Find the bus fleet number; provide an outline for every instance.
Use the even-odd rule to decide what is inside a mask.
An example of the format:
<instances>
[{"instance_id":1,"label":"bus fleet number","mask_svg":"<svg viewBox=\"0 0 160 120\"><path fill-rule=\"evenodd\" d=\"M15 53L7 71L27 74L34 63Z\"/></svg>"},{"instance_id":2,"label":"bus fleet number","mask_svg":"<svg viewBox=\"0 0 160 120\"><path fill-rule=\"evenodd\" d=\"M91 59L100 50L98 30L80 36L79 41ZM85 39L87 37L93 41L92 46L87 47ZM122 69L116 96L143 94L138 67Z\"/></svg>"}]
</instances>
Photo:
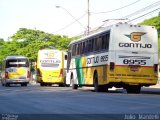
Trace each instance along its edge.
<instances>
[{"instance_id":1,"label":"bus fleet number","mask_svg":"<svg viewBox=\"0 0 160 120\"><path fill-rule=\"evenodd\" d=\"M139 60L131 59L124 59L123 62L123 64L134 65L146 65L146 60L142 60L138 59Z\"/></svg>"},{"instance_id":2,"label":"bus fleet number","mask_svg":"<svg viewBox=\"0 0 160 120\"><path fill-rule=\"evenodd\" d=\"M101 56L101 62L109 61L108 60L108 55L103 55L105 56Z\"/></svg>"}]
</instances>

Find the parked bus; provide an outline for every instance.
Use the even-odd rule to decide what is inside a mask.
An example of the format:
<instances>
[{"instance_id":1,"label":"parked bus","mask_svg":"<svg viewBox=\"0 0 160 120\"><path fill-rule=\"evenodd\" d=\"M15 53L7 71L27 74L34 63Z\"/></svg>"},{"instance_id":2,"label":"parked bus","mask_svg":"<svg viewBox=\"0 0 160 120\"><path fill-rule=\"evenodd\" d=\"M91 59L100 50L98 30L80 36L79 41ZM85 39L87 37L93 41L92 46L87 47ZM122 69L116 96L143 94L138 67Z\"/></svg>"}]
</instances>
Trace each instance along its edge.
<instances>
[{"instance_id":1,"label":"parked bus","mask_svg":"<svg viewBox=\"0 0 160 120\"><path fill-rule=\"evenodd\" d=\"M21 84L21 86L27 86L28 82L29 84L30 76L30 72L29 59L27 57L21 56L9 56L5 58L2 63L2 81L1 81L3 86L10 86L10 84Z\"/></svg>"},{"instance_id":2,"label":"parked bus","mask_svg":"<svg viewBox=\"0 0 160 120\"><path fill-rule=\"evenodd\" d=\"M58 50L44 49L43 50L39 50L38 54L37 65L37 82L40 83L41 86L48 86L46 85L51 86L53 84L59 84L59 86L64 86L65 84L66 74L65 74L66 72L66 68L67 56L66 52Z\"/></svg>"},{"instance_id":3,"label":"parked bus","mask_svg":"<svg viewBox=\"0 0 160 120\"><path fill-rule=\"evenodd\" d=\"M128 93L140 93L141 87L144 86L156 85L158 78L158 38L157 31L154 26L149 26L133 25L125 23L118 23L118 24L107 27L100 31L91 35L72 41L69 45L68 55L67 72L67 83L71 84L73 89L77 89L79 85L80 86L93 86L96 92L102 91L106 91L110 88L114 86L115 87L122 87L126 89Z\"/></svg>"}]
</instances>

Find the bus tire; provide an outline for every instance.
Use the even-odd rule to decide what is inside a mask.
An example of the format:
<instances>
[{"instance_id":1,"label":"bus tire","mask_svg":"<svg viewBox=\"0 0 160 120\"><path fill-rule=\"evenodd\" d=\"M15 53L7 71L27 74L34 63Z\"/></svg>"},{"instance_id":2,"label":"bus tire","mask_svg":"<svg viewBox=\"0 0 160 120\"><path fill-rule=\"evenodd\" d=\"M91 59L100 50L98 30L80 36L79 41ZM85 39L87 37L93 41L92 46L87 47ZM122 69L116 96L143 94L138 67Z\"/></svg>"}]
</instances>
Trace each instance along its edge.
<instances>
[{"instance_id":1,"label":"bus tire","mask_svg":"<svg viewBox=\"0 0 160 120\"><path fill-rule=\"evenodd\" d=\"M77 84L73 84L72 87L72 89L78 89L78 85Z\"/></svg>"},{"instance_id":2,"label":"bus tire","mask_svg":"<svg viewBox=\"0 0 160 120\"><path fill-rule=\"evenodd\" d=\"M52 85L52 83L47 83L44 85L51 87Z\"/></svg>"},{"instance_id":3,"label":"bus tire","mask_svg":"<svg viewBox=\"0 0 160 120\"><path fill-rule=\"evenodd\" d=\"M41 87L46 86L46 84L42 82L41 84L40 82L40 86L43 86Z\"/></svg>"},{"instance_id":4,"label":"bus tire","mask_svg":"<svg viewBox=\"0 0 160 120\"><path fill-rule=\"evenodd\" d=\"M93 77L94 81L94 88L95 92L99 92L98 80L98 76L96 72L94 75L94 79Z\"/></svg>"},{"instance_id":5,"label":"bus tire","mask_svg":"<svg viewBox=\"0 0 160 120\"><path fill-rule=\"evenodd\" d=\"M65 84L65 87L70 87L70 84Z\"/></svg>"},{"instance_id":6,"label":"bus tire","mask_svg":"<svg viewBox=\"0 0 160 120\"><path fill-rule=\"evenodd\" d=\"M60 82L59 87L65 87L65 83L61 83Z\"/></svg>"},{"instance_id":7,"label":"bus tire","mask_svg":"<svg viewBox=\"0 0 160 120\"><path fill-rule=\"evenodd\" d=\"M22 83L21 86L25 86L26 88L27 84L28 83Z\"/></svg>"},{"instance_id":8,"label":"bus tire","mask_svg":"<svg viewBox=\"0 0 160 120\"><path fill-rule=\"evenodd\" d=\"M71 76L70 82L73 90L74 89L78 89L78 85L76 84L74 84L74 78L72 73Z\"/></svg>"},{"instance_id":9,"label":"bus tire","mask_svg":"<svg viewBox=\"0 0 160 120\"><path fill-rule=\"evenodd\" d=\"M97 71L94 75L94 79L93 77L94 81L94 88L95 92L107 92L108 90L108 89L107 85L99 85L98 82L98 76Z\"/></svg>"},{"instance_id":10,"label":"bus tire","mask_svg":"<svg viewBox=\"0 0 160 120\"><path fill-rule=\"evenodd\" d=\"M141 86L135 85L128 85L126 89L127 93L134 93L139 94L141 90Z\"/></svg>"}]
</instances>

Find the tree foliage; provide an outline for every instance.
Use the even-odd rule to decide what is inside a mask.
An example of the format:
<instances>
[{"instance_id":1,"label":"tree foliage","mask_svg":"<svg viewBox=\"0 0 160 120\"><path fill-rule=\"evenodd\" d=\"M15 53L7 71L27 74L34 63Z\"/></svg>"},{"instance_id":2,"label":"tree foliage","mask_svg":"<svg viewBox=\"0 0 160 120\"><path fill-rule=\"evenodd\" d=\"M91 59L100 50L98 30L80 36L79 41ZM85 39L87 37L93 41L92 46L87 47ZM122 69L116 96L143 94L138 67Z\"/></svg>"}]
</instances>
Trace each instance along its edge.
<instances>
[{"instance_id":1,"label":"tree foliage","mask_svg":"<svg viewBox=\"0 0 160 120\"><path fill-rule=\"evenodd\" d=\"M159 51L158 49L159 53L159 57L160 55L160 13L159 11L159 15L150 19L148 19L139 24L144 25L146 25L155 26L158 32L158 45Z\"/></svg>"},{"instance_id":2,"label":"tree foliage","mask_svg":"<svg viewBox=\"0 0 160 120\"><path fill-rule=\"evenodd\" d=\"M12 35L8 41L4 41L3 39L0 39L0 60L2 61L6 56L11 55L22 55L27 57L31 60L36 60L37 56L38 50L42 49L46 48L44 49L52 48L62 50L67 50L67 47L69 43L74 39L72 38L68 38L67 36L63 36L46 33L42 31L38 30L29 29L25 28L21 28L13 35Z\"/></svg>"},{"instance_id":3,"label":"tree foliage","mask_svg":"<svg viewBox=\"0 0 160 120\"><path fill-rule=\"evenodd\" d=\"M139 24L143 25L146 25L155 26L158 32L159 37L160 35L160 16L156 16L158 17L154 17L150 19L148 19L146 20Z\"/></svg>"}]
</instances>

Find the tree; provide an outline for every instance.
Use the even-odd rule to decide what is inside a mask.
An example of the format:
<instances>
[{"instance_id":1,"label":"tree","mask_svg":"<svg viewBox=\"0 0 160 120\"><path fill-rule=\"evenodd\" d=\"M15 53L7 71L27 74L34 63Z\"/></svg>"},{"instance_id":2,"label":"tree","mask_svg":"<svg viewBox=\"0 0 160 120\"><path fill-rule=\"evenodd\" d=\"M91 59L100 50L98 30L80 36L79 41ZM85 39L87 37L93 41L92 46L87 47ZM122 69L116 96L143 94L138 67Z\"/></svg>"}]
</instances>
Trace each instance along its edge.
<instances>
[{"instance_id":1,"label":"tree","mask_svg":"<svg viewBox=\"0 0 160 120\"><path fill-rule=\"evenodd\" d=\"M67 37L67 36L54 35L52 34L46 33L43 31L30 29L24 28L20 28L15 34L10 37L10 40L5 42L3 39L0 39L0 48L1 46L0 53L0 60L4 59L6 56L11 55L22 55L28 57L30 60L35 61L37 57L38 51L38 50L48 48L54 47L55 49L66 50L67 50L68 45L72 39Z\"/></svg>"},{"instance_id":2,"label":"tree","mask_svg":"<svg viewBox=\"0 0 160 120\"><path fill-rule=\"evenodd\" d=\"M142 25L148 25L155 26L158 32L158 33L160 37L160 16L156 16L158 17L154 17L150 19L145 20L141 23L139 24Z\"/></svg>"},{"instance_id":3,"label":"tree","mask_svg":"<svg viewBox=\"0 0 160 120\"><path fill-rule=\"evenodd\" d=\"M158 45L159 50L159 54L160 54L160 13L159 11L159 16L151 18L152 19L148 19L144 21L141 23L139 24L142 25L148 25L155 26L158 32L158 41L159 45L158 43L159 47ZM159 56L160 56L160 55L159 55Z\"/></svg>"}]
</instances>

